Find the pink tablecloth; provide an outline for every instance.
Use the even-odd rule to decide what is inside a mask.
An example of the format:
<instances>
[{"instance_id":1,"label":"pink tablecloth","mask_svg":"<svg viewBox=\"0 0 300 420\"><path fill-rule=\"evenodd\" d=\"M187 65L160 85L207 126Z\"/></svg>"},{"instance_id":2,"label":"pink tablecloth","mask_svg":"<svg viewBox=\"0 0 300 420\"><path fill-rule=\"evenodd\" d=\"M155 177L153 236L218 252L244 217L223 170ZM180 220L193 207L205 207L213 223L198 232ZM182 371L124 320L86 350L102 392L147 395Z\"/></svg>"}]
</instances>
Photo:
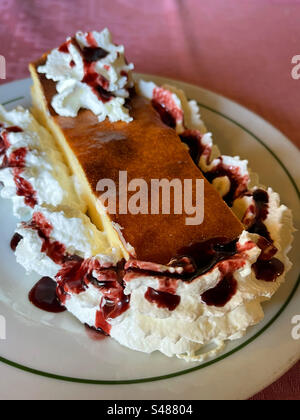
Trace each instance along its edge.
<instances>
[{"instance_id":1,"label":"pink tablecloth","mask_svg":"<svg viewBox=\"0 0 300 420\"><path fill-rule=\"evenodd\" d=\"M27 63L39 57L41 53L56 46L77 30L93 30L109 26L118 42L125 43L128 58L135 63L137 71L168 76L200 85L229 97L258 113L280 129L296 144L300 146L299 114L300 92L300 80L294 80L291 75L292 68L291 59L296 55L300 55L300 0L255 0L244 2L237 0L211 0L206 2L197 0L7 0L0 0L0 52L7 60L7 81L28 77ZM300 363L275 384L254 398L258 399L300 399Z\"/></svg>"}]
</instances>

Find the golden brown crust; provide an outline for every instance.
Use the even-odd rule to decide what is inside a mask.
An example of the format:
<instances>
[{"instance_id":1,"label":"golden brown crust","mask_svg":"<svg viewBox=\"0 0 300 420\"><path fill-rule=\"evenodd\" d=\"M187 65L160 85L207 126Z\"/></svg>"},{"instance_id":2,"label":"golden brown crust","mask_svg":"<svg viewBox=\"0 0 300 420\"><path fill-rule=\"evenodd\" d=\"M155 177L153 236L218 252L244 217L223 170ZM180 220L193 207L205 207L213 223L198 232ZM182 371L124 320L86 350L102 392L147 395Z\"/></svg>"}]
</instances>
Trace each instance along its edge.
<instances>
[{"instance_id":1,"label":"golden brown crust","mask_svg":"<svg viewBox=\"0 0 300 420\"><path fill-rule=\"evenodd\" d=\"M131 114L135 120L129 124L122 122L111 123L108 119L100 124L92 112L85 110L81 110L76 118L69 118L58 116L51 107L52 98L56 91L54 82L46 79L44 75L37 74L51 115L62 131L67 142L82 167L93 193L97 194L96 187L99 180L106 178L113 179L118 186L119 171L127 171L129 180L139 178L146 180L149 186L152 179L204 179L205 185L205 215L204 222L198 226L187 226L185 222L186 215L162 215L130 215L111 215L111 220L123 228L122 232L125 240L135 248L137 259L166 264L183 248L193 244L217 238L221 238L227 241L235 240L241 234L243 227L212 186L206 181L198 167L193 162L186 148L174 130L163 124L158 114L147 99L137 96L131 100ZM34 64L35 68L45 61L45 57Z\"/></svg>"}]
</instances>

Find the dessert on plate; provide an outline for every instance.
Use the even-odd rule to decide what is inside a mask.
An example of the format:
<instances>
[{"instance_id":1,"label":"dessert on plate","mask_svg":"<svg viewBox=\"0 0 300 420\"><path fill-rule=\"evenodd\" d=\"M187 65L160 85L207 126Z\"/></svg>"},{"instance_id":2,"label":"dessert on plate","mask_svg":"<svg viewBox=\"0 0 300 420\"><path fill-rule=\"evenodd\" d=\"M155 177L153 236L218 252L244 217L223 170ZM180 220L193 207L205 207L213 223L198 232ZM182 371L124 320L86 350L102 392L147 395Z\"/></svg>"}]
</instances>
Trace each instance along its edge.
<instances>
[{"instance_id":1,"label":"dessert on plate","mask_svg":"<svg viewBox=\"0 0 300 420\"><path fill-rule=\"evenodd\" d=\"M217 353L224 347L226 341L241 338L249 328L264 319L262 303L271 298L281 285L291 265L287 255L291 246L293 229L291 211L281 203L277 193L260 185L256 175L249 170L247 161L221 154L201 118L197 102L187 99L184 92L172 86L161 86L132 77L133 65L127 63L123 46L114 44L110 32L106 29L101 32L77 33L63 44L30 65L32 80L33 114L21 108L9 112L0 108L1 197L13 199L14 214L21 219L12 242L17 260L29 272L36 272L43 278L30 293L30 300L39 307L55 312L67 309L83 323L135 350L150 353L157 350L168 356L175 356L190 361L200 361ZM204 185L204 216L201 224L187 224L184 212L128 212L121 195L116 195L116 212L109 212L99 191L99 181L106 179L121 187L120 173L126 171L128 180L143 179L149 186L154 179L202 181ZM46 306L40 291L48 288L52 295ZM129 189L127 199L133 199L134 191ZM172 196L171 208L175 200Z\"/></svg>"}]
</instances>

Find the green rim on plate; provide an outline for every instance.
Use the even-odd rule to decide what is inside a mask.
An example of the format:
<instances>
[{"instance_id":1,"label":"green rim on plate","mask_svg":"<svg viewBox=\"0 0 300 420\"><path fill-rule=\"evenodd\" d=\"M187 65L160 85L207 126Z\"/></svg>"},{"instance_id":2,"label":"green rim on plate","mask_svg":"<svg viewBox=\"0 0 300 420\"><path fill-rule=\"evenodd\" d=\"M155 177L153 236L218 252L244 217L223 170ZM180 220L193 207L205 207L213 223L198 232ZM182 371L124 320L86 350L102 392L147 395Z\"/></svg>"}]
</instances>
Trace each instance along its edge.
<instances>
[{"instance_id":1,"label":"green rim on plate","mask_svg":"<svg viewBox=\"0 0 300 420\"><path fill-rule=\"evenodd\" d=\"M242 344L224 355L195 367L172 373L165 375L147 378L128 380L92 380L69 377L53 374L31 368L17 363L4 358L0 357L0 362L26 372L48 378L57 380L83 384L98 385L123 385L143 383L159 381L169 379L197 371L203 369L223 360L241 350L250 344L263 334L267 330L269 329L284 311L291 301L295 294L300 284L300 274L296 283L288 298L276 315L257 333ZM296 183L292 176L286 167L276 154L257 136L245 127L236 121L222 113L206 105L199 103L199 106L208 110L228 120L246 132L264 147L277 161L287 175L293 186L297 194L298 198L300 198L300 193ZM1 104L5 106L24 99L24 97L19 97Z\"/></svg>"}]
</instances>

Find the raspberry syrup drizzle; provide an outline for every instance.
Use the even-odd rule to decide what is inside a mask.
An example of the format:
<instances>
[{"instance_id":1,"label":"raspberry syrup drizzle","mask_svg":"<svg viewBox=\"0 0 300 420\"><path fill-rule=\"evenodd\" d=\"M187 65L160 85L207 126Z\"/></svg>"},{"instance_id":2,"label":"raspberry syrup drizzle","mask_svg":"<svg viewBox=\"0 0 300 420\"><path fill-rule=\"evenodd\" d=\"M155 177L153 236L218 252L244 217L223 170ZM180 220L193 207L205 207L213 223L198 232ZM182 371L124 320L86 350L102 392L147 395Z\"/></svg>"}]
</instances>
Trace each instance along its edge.
<instances>
[{"instance_id":1,"label":"raspberry syrup drizzle","mask_svg":"<svg viewBox=\"0 0 300 420\"><path fill-rule=\"evenodd\" d=\"M16 233L15 233L11 240L10 245L11 248L13 252L15 252L20 242L23 238L20 234Z\"/></svg>"},{"instance_id":2,"label":"raspberry syrup drizzle","mask_svg":"<svg viewBox=\"0 0 300 420\"><path fill-rule=\"evenodd\" d=\"M261 189L257 189L251 194L255 204L248 209L248 214L249 212L254 215L252 220L246 220L244 222L249 223L248 230L250 233L254 233L259 235L263 237L269 241L267 242L274 243L267 228L264 222L267 218L269 213L269 196L267 192ZM245 217L247 219L247 213Z\"/></svg>"},{"instance_id":3,"label":"raspberry syrup drizzle","mask_svg":"<svg viewBox=\"0 0 300 420\"><path fill-rule=\"evenodd\" d=\"M100 47L98 45L94 37L92 32L89 32L86 37L86 40L89 46L82 49L77 45L82 56L84 64L84 77L82 82L90 86L94 93L98 98L100 100L105 103L110 101L114 96L108 91L109 87L109 83L107 79L95 70L96 62L101 59L106 57L108 54L108 52Z\"/></svg>"},{"instance_id":4,"label":"raspberry syrup drizzle","mask_svg":"<svg viewBox=\"0 0 300 420\"><path fill-rule=\"evenodd\" d=\"M129 281L138 276L145 275L156 276L159 282L159 289L148 288L145 297L148 301L155 304L160 308L166 308L171 311L175 310L180 303L180 296L176 295L179 279L183 281L191 281L217 267L221 273L221 279L216 287L207 291L202 295L202 299L207 305L224 306L235 294L237 290L237 282L232 274L245 265L247 256L244 252L256 246L252 241L241 247L236 241L229 244L223 243L221 238L214 242L195 244L190 247L179 251L183 256L174 259L170 262L169 267L183 267L183 274L170 274L160 265L132 260L125 265L114 267L101 267L98 260L84 260L78 257L66 255L64 246L57 242L52 242L48 239L53 229L42 214L36 213L29 227L35 228L43 241L42 249L53 261L63 266L56 278L58 284L56 294L64 305L70 294L79 294L84 292L90 283L102 290L101 306L96 315L96 329L109 336L112 327L107 320L116 318L126 311L130 305L130 297L124 294L124 280ZM266 238L261 237L257 244L262 250L260 257L253 267L258 279L266 281L275 281L284 271L284 265L274 257L278 250ZM261 217L267 217L264 199L263 204L258 206ZM256 194L256 202L258 199L260 194Z\"/></svg>"},{"instance_id":5,"label":"raspberry syrup drizzle","mask_svg":"<svg viewBox=\"0 0 300 420\"><path fill-rule=\"evenodd\" d=\"M177 123L183 123L183 112L176 104L172 96L172 93L164 88L156 87L153 91L153 96L152 103L153 107L157 110L161 118L164 123L172 128L176 128Z\"/></svg>"},{"instance_id":6,"label":"raspberry syrup drizzle","mask_svg":"<svg viewBox=\"0 0 300 420\"><path fill-rule=\"evenodd\" d=\"M149 301L150 303L154 303L159 308L166 308L170 311L174 311L178 306L179 305L181 300L180 296L171 293L153 289L149 287L146 292L145 295L145 299Z\"/></svg>"},{"instance_id":7,"label":"raspberry syrup drizzle","mask_svg":"<svg viewBox=\"0 0 300 420\"><path fill-rule=\"evenodd\" d=\"M241 175L240 167L226 165L222 156L217 159L218 163L213 168L208 171L202 173L211 184L216 178L218 178L226 176L230 182L230 190L223 198L229 207L232 207L234 200L245 194L248 191L249 175ZM210 147L202 143L202 134L197 130L187 130L180 135L182 142L186 144L189 148L190 155L198 167L201 158L203 156L208 166L210 157L212 151Z\"/></svg>"},{"instance_id":8,"label":"raspberry syrup drizzle","mask_svg":"<svg viewBox=\"0 0 300 420\"><path fill-rule=\"evenodd\" d=\"M237 290L237 283L233 276L233 273L244 266L246 262L247 256L246 252L255 247L255 243L249 242L242 246L235 241L230 243L226 243L220 238L213 241L209 241L204 243L194 244L179 251L182 256L173 259L168 267L183 267L183 274L167 273L166 269L159 265L137 261L128 262L125 267L127 270L124 279L126 283L142 275L155 277L158 280L159 286L157 290L149 287L145 294L145 299L154 304L160 308L165 308L171 311L175 310L180 303L181 299L176 293L179 281L190 282L211 271L218 268L221 273L221 278L216 288L208 292L202 296L203 300L208 304L218 306L223 306L233 297Z\"/></svg>"},{"instance_id":9,"label":"raspberry syrup drizzle","mask_svg":"<svg viewBox=\"0 0 300 420\"><path fill-rule=\"evenodd\" d=\"M232 207L234 200L243 196L253 196L255 204L248 209L243 222L249 232L257 234L266 239L269 244L268 247L274 243L265 223L269 209L269 196L266 191L259 189L252 193L248 190L249 176L247 175L242 176L238 167L230 166L224 164L224 158L221 156L218 160L218 164L208 171L203 173L209 182L212 183L214 179L225 176L230 180L230 190L223 198L230 208ZM177 120L183 123L183 117L177 108L172 98L172 93L161 88L156 88L153 92L153 98L152 103L154 108L158 111L163 122L172 128L176 128ZM209 166L212 148L202 142L202 136L199 130L186 130L180 135L181 141L188 146L191 157L198 167L200 160L203 157ZM253 269L258 279L269 282L274 281L284 273L285 268L283 263L276 258L264 259L260 257L258 261L253 265ZM232 285L227 289L234 290L232 278L229 282ZM221 285L225 291L226 287L223 285Z\"/></svg>"},{"instance_id":10,"label":"raspberry syrup drizzle","mask_svg":"<svg viewBox=\"0 0 300 420\"><path fill-rule=\"evenodd\" d=\"M90 47L93 48L98 48L98 45L93 34L93 32L88 32L86 36L86 40Z\"/></svg>"},{"instance_id":11,"label":"raspberry syrup drizzle","mask_svg":"<svg viewBox=\"0 0 300 420\"><path fill-rule=\"evenodd\" d=\"M237 254L233 255L230 259L220 262L215 266L220 270L221 276L217 286L204 292L201 296L202 301L208 305L208 306L223 307L231 300L236 293L238 289L238 283L234 276L234 272L244 267L246 263L247 257L246 251L248 251L255 247L255 243L249 241L243 246L237 245Z\"/></svg>"},{"instance_id":12,"label":"raspberry syrup drizzle","mask_svg":"<svg viewBox=\"0 0 300 420\"><path fill-rule=\"evenodd\" d=\"M231 299L237 292L238 284L232 273L227 275L223 276L218 284L215 288L209 290L202 294L201 298L204 303L209 306L224 307Z\"/></svg>"},{"instance_id":13,"label":"raspberry syrup drizzle","mask_svg":"<svg viewBox=\"0 0 300 420\"><path fill-rule=\"evenodd\" d=\"M254 204L249 207L242 221L249 233L257 234L266 239L270 244L274 244L265 222L269 213L269 196L267 191L260 189L250 192L248 189L249 175L241 176L239 167L229 167L224 164L222 155L219 159L219 164L209 171L203 174L211 184L216 177L227 176L230 181L230 190L223 199L231 208L235 199L244 196L249 196L253 197ZM187 130L180 135L181 140L189 147L190 154L195 163L199 164L200 158L204 158L208 165L212 150L210 146L203 144L201 133L197 130ZM258 264L254 268L259 272L259 277L270 278L276 278L279 276L275 274L271 275L270 266L273 266L273 273L278 273L283 270L279 260L268 263L268 270L263 270L262 263L260 263L261 269L258 269ZM266 274L269 270L269 275Z\"/></svg>"},{"instance_id":14,"label":"raspberry syrup drizzle","mask_svg":"<svg viewBox=\"0 0 300 420\"><path fill-rule=\"evenodd\" d=\"M68 54L69 52L69 47L71 43L71 40L69 40L67 41L58 48L58 51L62 53Z\"/></svg>"},{"instance_id":15,"label":"raspberry syrup drizzle","mask_svg":"<svg viewBox=\"0 0 300 420\"><path fill-rule=\"evenodd\" d=\"M234 200L244 196L253 196L254 203L247 211L242 222L250 233L260 235L257 245L261 248L262 252L258 260L252 267L257 279L268 282L273 282L284 273L285 268L283 263L278 259L274 257L278 250L274 247L272 238L265 223L269 212L269 196L267 192L260 189L250 192L248 188L249 179L248 175L241 176L240 168L223 164L225 159L221 156L215 166L203 174L211 184L217 178L227 176L230 182L230 190L223 198L230 208L232 207ZM211 146L202 142L202 133L198 130L185 130L180 136L182 142L188 146L191 157L198 167L201 157L209 166L212 150ZM235 294L237 286L236 281L231 273L223 274L221 280L215 289L208 291L203 298L210 304L215 303L216 306L223 306ZM177 112L172 109L172 97L170 92L166 95L164 89L159 88L154 90L152 103L154 108L158 111L163 122L172 128L176 128L176 119L183 120ZM215 251L209 247L203 249L201 243L199 248L197 244L186 250L186 255L191 255L197 266L197 275L203 274L218 264L219 258L226 258L215 253ZM137 276L136 269L139 264L135 264L136 267L132 266L133 271L126 275L129 281ZM200 255L202 259L201 263L198 259ZM148 289L148 300L150 293ZM149 275L155 275L150 272ZM160 273L155 274L160 276Z\"/></svg>"},{"instance_id":16,"label":"raspberry syrup drizzle","mask_svg":"<svg viewBox=\"0 0 300 420\"><path fill-rule=\"evenodd\" d=\"M207 172L203 173L207 180L211 183L217 178L226 176L230 182L230 190L223 198L229 207L232 207L234 200L238 198L246 192L248 191L249 175L242 176L241 172L239 167L229 166L224 164L223 157L219 157L219 162L214 168Z\"/></svg>"},{"instance_id":17,"label":"raspberry syrup drizzle","mask_svg":"<svg viewBox=\"0 0 300 420\"><path fill-rule=\"evenodd\" d=\"M104 284L99 287L103 295L100 305L100 309L98 312L97 310L95 327L99 330L103 331L107 334L110 334L111 329L111 325L106 321L109 319L114 319L120 316L129 309L130 303L130 295L124 295L124 287L121 283L119 279L118 267L115 273L115 279L111 285L111 280L108 285Z\"/></svg>"},{"instance_id":18,"label":"raspberry syrup drizzle","mask_svg":"<svg viewBox=\"0 0 300 420\"><path fill-rule=\"evenodd\" d=\"M269 196L267 191L260 189L258 189L253 192L245 195L253 197L254 204L249 207L244 217L243 222L246 226L249 232L260 235L257 245L259 246L262 252L257 262L252 266L257 279L268 282L273 282L285 272L285 265L278 259L274 257L277 253L278 249L274 246L274 242L267 227L265 222L269 214Z\"/></svg>"},{"instance_id":19,"label":"raspberry syrup drizzle","mask_svg":"<svg viewBox=\"0 0 300 420\"><path fill-rule=\"evenodd\" d=\"M278 251L273 244L274 242L268 229L265 222L269 213L269 195L267 191L260 189L250 192L248 189L249 176L240 177L239 168L231 168L223 165L223 159L221 156L219 165L212 170L204 174L210 183L217 177L227 175L231 184L230 192L224 198L228 205L232 206L234 199L244 196L252 196L254 204L249 207L242 221L249 233L260 235L257 245L261 248L262 252L258 260L252 267L255 273L257 279L268 282L273 282L285 272L285 265L278 259L274 257ZM208 164L211 153L211 147L203 144L201 140L201 133L196 130L188 130L180 136L182 141L188 145L191 156L197 165L203 156Z\"/></svg>"},{"instance_id":20,"label":"raspberry syrup drizzle","mask_svg":"<svg viewBox=\"0 0 300 420\"><path fill-rule=\"evenodd\" d=\"M52 226L46 219L42 213L36 212L33 216L31 222L27 224L23 224L24 227L36 230L42 242L41 252L45 253L53 262L59 265L63 264L65 260L66 256L66 249L64 245L57 241L50 241L50 235L53 230Z\"/></svg>"},{"instance_id":21,"label":"raspberry syrup drizzle","mask_svg":"<svg viewBox=\"0 0 300 420\"><path fill-rule=\"evenodd\" d=\"M200 132L196 130L185 130L180 136L181 141L187 145L188 146L191 157L196 165L198 166L200 161L201 155L202 157L205 152L205 147L202 143L202 136ZM209 149L209 153L210 155L210 151Z\"/></svg>"},{"instance_id":22,"label":"raspberry syrup drizzle","mask_svg":"<svg viewBox=\"0 0 300 420\"><path fill-rule=\"evenodd\" d=\"M248 257L246 252L258 246L262 251L256 263L252 266L257 278L264 281L275 281L284 271L284 265L277 259L273 257L277 252L277 248L264 238L260 237L257 243L249 241L242 245L235 241L228 243L222 243L221 239L193 245L180 251L181 253L189 256L177 258L180 261L184 260L184 267L188 267L188 270L182 274L168 274L159 266L155 264L133 261L126 264L127 271L124 279L127 282L142 275L155 277L159 282L159 286L157 290L149 287L146 292L145 297L148 301L155 304L160 308L166 308L171 311L175 310L180 303L180 296L176 295L179 280L190 282L211 271L217 268L220 272L220 278L217 286L203 293L201 297L203 302L210 306L222 307L226 305L236 293L238 288L238 283L234 276L234 272L244 267ZM175 259L171 262L174 267L178 266Z\"/></svg>"},{"instance_id":23,"label":"raspberry syrup drizzle","mask_svg":"<svg viewBox=\"0 0 300 420\"><path fill-rule=\"evenodd\" d=\"M156 304L160 308L166 308L171 311L175 310L180 303L181 298L176 293L179 281L179 274L178 277L170 277L173 275L162 271L157 264L146 263L134 260L128 262L124 268L128 267L125 272L124 278L124 282L128 283L133 280L142 276L148 276L153 277L158 280L159 284L157 289L148 288L145 294L145 299L152 303ZM141 269L142 266L149 268L150 269Z\"/></svg>"},{"instance_id":24,"label":"raspberry syrup drizzle","mask_svg":"<svg viewBox=\"0 0 300 420\"><path fill-rule=\"evenodd\" d=\"M66 307L63 307L57 296L56 291L56 282L52 279L48 277L43 277L32 289L29 294L29 299L32 304L38 308L45 311L52 313L60 313L66 311Z\"/></svg>"},{"instance_id":25,"label":"raspberry syrup drizzle","mask_svg":"<svg viewBox=\"0 0 300 420\"><path fill-rule=\"evenodd\" d=\"M108 321L117 317L124 313L130 307L130 296L124 295L124 286L123 281L124 269L123 271L124 264L120 263L117 267L113 267L108 264L102 266L99 261L95 259L84 259L75 255L69 255L66 251L66 247L58 241L53 241L49 238L54 228L42 213L36 212L33 217L30 223L24 223L22 227L33 229L37 232L42 241L41 252L44 252L52 261L61 266L61 268L55 278L55 289L48 279L48 287L45 286L47 280L43 279L32 289L30 297L31 302L41 309L46 310L49 302L53 302L54 307L57 298L61 305L65 305L71 294L80 294L85 292L90 284L94 286L100 290L102 295L100 304L96 316L95 325L97 330L107 335L110 334L111 326Z\"/></svg>"},{"instance_id":26,"label":"raspberry syrup drizzle","mask_svg":"<svg viewBox=\"0 0 300 420\"><path fill-rule=\"evenodd\" d=\"M84 76L81 83L86 83L92 90L97 97L104 103L109 102L114 96L112 93L108 92L109 87L109 83L107 79L102 75L98 73L95 68L97 61L106 57L110 53L97 45L96 41L92 32L89 32L86 36L86 41L89 46L87 47L81 47L75 38L73 38L62 45L58 50L62 53L69 53L70 44L73 44L81 55L83 61L84 67ZM71 68L75 66L75 62L71 60L70 64Z\"/></svg>"},{"instance_id":27,"label":"raspberry syrup drizzle","mask_svg":"<svg viewBox=\"0 0 300 420\"><path fill-rule=\"evenodd\" d=\"M2 128L2 132L0 132L0 156L3 156L3 160L0 169L11 168L13 173L14 180L16 187L16 192L17 196L24 197L24 201L27 206L34 208L37 203L36 193L30 183L26 179L21 176L23 172L26 165L26 161L27 149L24 147L18 149L14 151L8 156L5 154L10 146L9 137L9 133L19 133L23 131L21 128L15 126L13 127L4 128L0 126Z\"/></svg>"},{"instance_id":28,"label":"raspberry syrup drizzle","mask_svg":"<svg viewBox=\"0 0 300 420\"><path fill-rule=\"evenodd\" d=\"M257 243L257 245L262 251L259 258L257 262L252 266L255 273L257 279L268 282L273 282L284 273L285 267L283 263L278 259L274 257L277 253L277 248L273 245L273 241L271 242L264 237L260 237Z\"/></svg>"},{"instance_id":29,"label":"raspberry syrup drizzle","mask_svg":"<svg viewBox=\"0 0 300 420\"><path fill-rule=\"evenodd\" d=\"M102 295L99 308L96 314L95 325L96 329L104 334L109 335L111 330L111 326L108 320L116 318L129 309L130 303L130 296L124 295L124 286L122 281L123 269L122 263L116 267L110 267L108 268L101 266L99 261L93 259L85 260L79 259L70 260L65 263L56 278L58 284L57 291L58 296L61 302L65 304L71 294L79 294L85 292L89 284L91 284L99 289Z\"/></svg>"}]
</instances>

